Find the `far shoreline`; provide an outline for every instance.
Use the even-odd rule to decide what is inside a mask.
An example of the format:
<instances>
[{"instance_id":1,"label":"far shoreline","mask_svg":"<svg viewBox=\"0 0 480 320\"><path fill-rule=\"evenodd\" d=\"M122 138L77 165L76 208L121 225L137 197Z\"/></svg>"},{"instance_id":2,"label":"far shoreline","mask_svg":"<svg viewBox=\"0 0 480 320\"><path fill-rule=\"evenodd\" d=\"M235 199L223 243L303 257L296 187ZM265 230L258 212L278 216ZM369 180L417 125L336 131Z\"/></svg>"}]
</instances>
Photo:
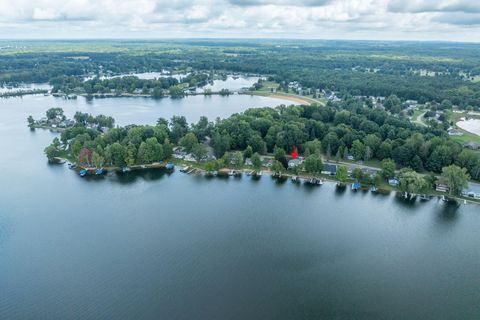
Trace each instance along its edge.
<instances>
[{"instance_id":1,"label":"far shoreline","mask_svg":"<svg viewBox=\"0 0 480 320\"><path fill-rule=\"evenodd\" d=\"M314 101L306 97L295 96L291 95L278 93L258 92L249 92L245 94L260 96L268 97L276 99L288 100L294 102L295 102L301 105L311 105L314 103L319 103L320 105L320 102Z\"/></svg>"}]
</instances>

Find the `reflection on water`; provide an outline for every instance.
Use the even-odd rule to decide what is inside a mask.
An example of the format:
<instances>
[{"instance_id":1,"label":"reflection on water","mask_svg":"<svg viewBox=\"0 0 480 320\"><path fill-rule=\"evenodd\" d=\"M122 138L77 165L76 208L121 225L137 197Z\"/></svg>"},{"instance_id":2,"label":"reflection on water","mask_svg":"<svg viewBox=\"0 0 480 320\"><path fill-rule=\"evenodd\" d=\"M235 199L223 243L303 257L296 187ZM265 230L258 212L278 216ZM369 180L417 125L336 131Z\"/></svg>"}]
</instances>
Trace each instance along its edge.
<instances>
[{"instance_id":1,"label":"reflection on water","mask_svg":"<svg viewBox=\"0 0 480 320\"><path fill-rule=\"evenodd\" d=\"M447 203L443 203L438 211L437 218L438 216L438 221L447 223L451 223L458 219L458 213L461 207L461 205L455 202L449 202Z\"/></svg>"},{"instance_id":2,"label":"reflection on water","mask_svg":"<svg viewBox=\"0 0 480 320\"><path fill-rule=\"evenodd\" d=\"M338 186L340 185L336 185L335 191L335 195L338 196L342 196L346 194L347 187L344 185Z\"/></svg>"}]
</instances>

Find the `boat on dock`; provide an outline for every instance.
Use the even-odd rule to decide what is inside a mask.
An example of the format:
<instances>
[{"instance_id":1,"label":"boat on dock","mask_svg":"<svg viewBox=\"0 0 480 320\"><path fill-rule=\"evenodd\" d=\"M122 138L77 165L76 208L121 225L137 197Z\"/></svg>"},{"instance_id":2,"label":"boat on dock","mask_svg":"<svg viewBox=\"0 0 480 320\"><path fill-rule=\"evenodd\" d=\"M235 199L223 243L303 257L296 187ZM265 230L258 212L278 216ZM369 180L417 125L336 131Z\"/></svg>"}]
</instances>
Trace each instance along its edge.
<instances>
[{"instance_id":1,"label":"boat on dock","mask_svg":"<svg viewBox=\"0 0 480 320\"><path fill-rule=\"evenodd\" d=\"M313 177L308 177L310 178L306 178L305 181L306 184L317 185L323 185L323 180L319 178Z\"/></svg>"},{"instance_id":2,"label":"boat on dock","mask_svg":"<svg viewBox=\"0 0 480 320\"><path fill-rule=\"evenodd\" d=\"M218 174L218 172L216 171L206 171L205 174L206 177L216 177Z\"/></svg>"},{"instance_id":3,"label":"boat on dock","mask_svg":"<svg viewBox=\"0 0 480 320\"><path fill-rule=\"evenodd\" d=\"M356 181L353 183L352 182L351 189L353 191L357 191L360 187L359 183Z\"/></svg>"},{"instance_id":4,"label":"boat on dock","mask_svg":"<svg viewBox=\"0 0 480 320\"><path fill-rule=\"evenodd\" d=\"M431 197L425 194L424 194L419 197L420 201L427 201L431 200Z\"/></svg>"},{"instance_id":5,"label":"boat on dock","mask_svg":"<svg viewBox=\"0 0 480 320\"><path fill-rule=\"evenodd\" d=\"M79 175L82 177L86 176L88 172L86 169L82 169L79 171Z\"/></svg>"},{"instance_id":6,"label":"boat on dock","mask_svg":"<svg viewBox=\"0 0 480 320\"><path fill-rule=\"evenodd\" d=\"M97 168L95 171L95 175L96 175L98 176L103 174L104 172L103 168Z\"/></svg>"},{"instance_id":7,"label":"boat on dock","mask_svg":"<svg viewBox=\"0 0 480 320\"><path fill-rule=\"evenodd\" d=\"M299 183L300 182L300 178L297 176L291 176L291 181L295 183Z\"/></svg>"},{"instance_id":8,"label":"boat on dock","mask_svg":"<svg viewBox=\"0 0 480 320\"><path fill-rule=\"evenodd\" d=\"M240 171L234 170L233 169L229 171L228 174L230 176L238 177L241 176L242 173Z\"/></svg>"}]
</instances>

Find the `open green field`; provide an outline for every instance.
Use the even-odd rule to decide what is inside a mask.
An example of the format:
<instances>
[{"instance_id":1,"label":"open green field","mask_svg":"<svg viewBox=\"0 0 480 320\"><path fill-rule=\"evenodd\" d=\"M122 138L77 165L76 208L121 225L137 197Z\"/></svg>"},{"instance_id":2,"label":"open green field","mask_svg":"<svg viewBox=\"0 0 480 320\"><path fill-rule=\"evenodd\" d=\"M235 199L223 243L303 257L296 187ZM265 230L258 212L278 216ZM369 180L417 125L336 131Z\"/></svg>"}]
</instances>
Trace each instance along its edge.
<instances>
[{"instance_id":1,"label":"open green field","mask_svg":"<svg viewBox=\"0 0 480 320\"><path fill-rule=\"evenodd\" d=\"M284 92L282 91L278 91L279 84L275 82L271 81L266 81L262 83L262 87L251 94L266 96L282 98L289 99L295 102L310 104L314 103L316 104L325 105L327 101L323 98L314 98L311 95L307 96Z\"/></svg>"}]
</instances>

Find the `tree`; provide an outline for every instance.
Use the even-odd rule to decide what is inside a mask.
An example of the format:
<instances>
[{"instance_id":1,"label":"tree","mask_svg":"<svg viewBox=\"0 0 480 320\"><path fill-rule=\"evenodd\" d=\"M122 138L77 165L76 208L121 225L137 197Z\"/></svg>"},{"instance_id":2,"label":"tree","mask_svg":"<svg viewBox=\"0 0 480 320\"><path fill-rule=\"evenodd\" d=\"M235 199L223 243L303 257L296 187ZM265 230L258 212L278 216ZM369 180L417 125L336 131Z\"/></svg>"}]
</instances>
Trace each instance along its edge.
<instances>
[{"instance_id":1,"label":"tree","mask_svg":"<svg viewBox=\"0 0 480 320\"><path fill-rule=\"evenodd\" d=\"M59 156L60 152L59 148L53 143L52 144L45 148L44 151L49 161L50 161L54 160L52 159Z\"/></svg>"},{"instance_id":2,"label":"tree","mask_svg":"<svg viewBox=\"0 0 480 320\"><path fill-rule=\"evenodd\" d=\"M137 158L137 163L142 164L146 164L162 160L163 158L163 149L161 145L160 145L155 137L152 137L141 143L138 149Z\"/></svg>"},{"instance_id":3,"label":"tree","mask_svg":"<svg viewBox=\"0 0 480 320\"><path fill-rule=\"evenodd\" d=\"M116 166L121 167L125 165L125 160L127 157L127 148L119 143L117 142L107 146L105 150L105 160L112 165ZM92 156L92 163L93 161L93 154Z\"/></svg>"},{"instance_id":4,"label":"tree","mask_svg":"<svg viewBox=\"0 0 480 320\"><path fill-rule=\"evenodd\" d=\"M393 160L389 159L385 159L382 161L381 168L381 176L386 179L387 179L390 177L394 177L396 168L395 162Z\"/></svg>"},{"instance_id":5,"label":"tree","mask_svg":"<svg viewBox=\"0 0 480 320\"><path fill-rule=\"evenodd\" d=\"M29 115L27 119L27 121L30 127L34 125L33 124L35 123L35 121L32 116L33 115Z\"/></svg>"},{"instance_id":6,"label":"tree","mask_svg":"<svg viewBox=\"0 0 480 320\"><path fill-rule=\"evenodd\" d=\"M277 161L279 160L274 160L272 164L271 169L274 173L278 174L282 173L285 169L281 162Z\"/></svg>"},{"instance_id":7,"label":"tree","mask_svg":"<svg viewBox=\"0 0 480 320\"><path fill-rule=\"evenodd\" d=\"M361 169L357 167L352 170L352 177L357 180L359 181L363 179L363 173Z\"/></svg>"},{"instance_id":8,"label":"tree","mask_svg":"<svg viewBox=\"0 0 480 320\"><path fill-rule=\"evenodd\" d=\"M336 180L343 184L344 183L347 181L348 175L348 171L346 166L339 166L337 167L336 176Z\"/></svg>"},{"instance_id":9,"label":"tree","mask_svg":"<svg viewBox=\"0 0 480 320\"><path fill-rule=\"evenodd\" d=\"M285 157L286 154L284 149L276 147L275 146L274 152L274 156L275 160L280 161L284 161Z\"/></svg>"},{"instance_id":10,"label":"tree","mask_svg":"<svg viewBox=\"0 0 480 320\"><path fill-rule=\"evenodd\" d=\"M353 142L351 150L354 157L358 160L363 159L365 154L365 147L361 141L357 139Z\"/></svg>"},{"instance_id":11,"label":"tree","mask_svg":"<svg viewBox=\"0 0 480 320\"><path fill-rule=\"evenodd\" d=\"M47 118L50 120L54 119L58 117L60 118L64 118L64 112L62 108L51 108L47 110L46 113Z\"/></svg>"},{"instance_id":12,"label":"tree","mask_svg":"<svg viewBox=\"0 0 480 320\"><path fill-rule=\"evenodd\" d=\"M194 133L190 133L192 132L188 133L179 140L179 144L184 148L187 153L190 153L192 150L194 146L198 144L198 140Z\"/></svg>"},{"instance_id":13,"label":"tree","mask_svg":"<svg viewBox=\"0 0 480 320\"><path fill-rule=\"evenodd\" d=\"M367 161L371 159L373 155L373 152L371 148L369 147L371 146L366 146L365 149L365 153L364 157L365 161Z\"/></svg>"},{"instance_id":14,"label":"tree","mask_svg":"<svg viewBox=\"0 0 480 320\"><path fill-rule=\"evenodd\" d=\"M183 88L179 85L176 85L169 87L169 93L171 98L182 98L185 94Z\"/></svg>"},{"instance_id":15,"label":"tree","mask_svg":"<svg viewBox=\"0 0 480 320\"><path fill-rule=\"evenodd\" d=\"M304 165L305 170L310 173L319 173L321 172L323 168L323 164L321 160L317 155L313 154L306 158Z\"/></svg>"},{"instance_id":16,"label":"tree","mask_svg":"<svg viewBox=\"0 0 480 320\"><path fill-rule=\"evenodd\" d=\"M251 158L252 164L255 170L259 171L262 167L262 162L260 157L258 153L254 153Z\"/></svg>"},{"instance_id":17,"label":"tree","mask_svg":"<svg viewBox=\"0 0 480 320\"><path fill-rule=\"evenodd\" d=\"M231 147L231 137L227 133L215 131L212 135L212 137L210 143L214 150L215 156L218 158L222 157Z\"/></svg>"},{"instance_id":18,"label":"tree","mask_svg":"<svg viewBox=\"0 0 480 320\"><path fill-rule=\"evenodd\" d=\"M92 164L96 167L102 167L105 159L100 154L95 151L92 154Z\"/></svg>"},{"instance_id":19,"label":"tree","mask_svg":"<svg viewBox=\"0 0 480 320\"><path fill-rule=\"evenodd\" d=\"M191 152L196 161L200 162L200 161L204 160L207 155L207 151L205 147L202 143L196 143L192 148Z\"/></svg>"},{"instance_id":20,"label":"tree","mask_svg":"<svg viewBox=\"0 0 480 320\"><path fill-rule=\"evenodd\" d=\"M235 167L239 167L243 165L244 161L243 160L243 153L239 151L231 153L231 162Z\"/></svg>"},{"instance_id":21,"label":"tree","mask_svg":"<svg viewBox=\"0 0 480 320\"><path fill-rule=\"evenodd\" d=\"M424 178L416 172L409 168L405 168L400 170L398 177L400 190L409 194L417 194L425 190L426 186L426 182Z\"/></svg>"},{"instance_id":22,"label":"tree","mask_svg":"<svg viewBox=\"0 0 480 320\"><path fill-rule=\"evenodd\" d=\"M247 147L244 151L244 157L247 158L251 158L253 153L253 150L251 146L247 146Z\"/></svg>"},{"instance_id":23,"label":"tree","mask_svg":"<svg viewBox=\"0 0 480 320\"><path fill-rule=\"evenodd\" d=\"M464 188L468 187L468 181L470 178L465 168L462 168L455 165L450 165L442 169L442 177L446 184L449 188L449 193L452 195L460 195Z\"/></svg>"},{"instance_id":24,"label":"tree","mask_svg":"<svg viewBox=\"0 0 480 320\"><path fill-rule=\"evenodd\" d=\"M313 139L315 140L305 142L303 146L306 154L311 155L315 154L319 156L321 151L322 146L320 141L317 139Z\"/></svg>"},{"instance_id":25,"label":"tree","mask_svg":"<svg viewBox=\"0 0 480 320\"><path fill-rule=\"evenodd\" d=\"M171 129L170 136L173 143L178 143L178 142L188 131L188 124L185 117L183 116L173 116L170 121L170 125Z\"/></svg>"},{"instance_id":26,"label":"tree","mask_svg":"<svg viewBox=\"0 0 480 320\"><path fill-rule=\"evenodd\" d=\"M73 117L76 122L80 124L85 125L87 122L89 115L88 113L84 113L77 111L74 115L74 117Z\"/></svg>"},{"instance_id":27,"label":"tree","mask_svg":"<svg viewBox=\"0 0 480 320\"><path fill-rule=\"evenodd\" d=\"M395 95L391 95L385 99L384 107L388 110L396 114L400 112L400 108L401 100Z\"/></svg>"}]
</instances>

